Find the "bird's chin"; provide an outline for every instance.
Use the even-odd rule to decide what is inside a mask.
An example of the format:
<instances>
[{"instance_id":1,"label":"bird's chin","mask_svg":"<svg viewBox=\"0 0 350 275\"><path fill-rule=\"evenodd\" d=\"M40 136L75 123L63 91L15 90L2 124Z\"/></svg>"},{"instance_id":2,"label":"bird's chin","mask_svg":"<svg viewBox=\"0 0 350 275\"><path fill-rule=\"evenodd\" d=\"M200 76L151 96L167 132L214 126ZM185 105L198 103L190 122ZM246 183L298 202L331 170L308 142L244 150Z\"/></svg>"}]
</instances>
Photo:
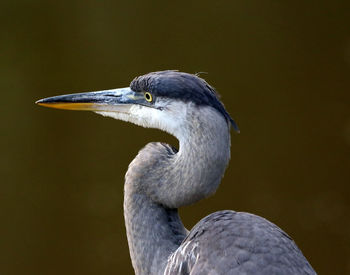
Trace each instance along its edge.
<instances>
[{"instance_id":1,"label":"bird's chin","mask_svg":"<svg viewBox=\"0 0 350 275\"><path fill-rule=\"evenodd\" d=\"M119 108L108 110L109 111L101 110L95 110L94 112L98 114L102 115L106 117L110 117L115 119L124 121L132 123L142 127L149 128L155 128L167 131L168 130L161 127L162 120L162 116L163 112L159 109L140 105L131 105L126 104L117 107Z\"/></svg>"},{"instance_id":2,"label":"bird's chin","mask_svg":"<svg viewBox=\"0 0 350 275\"><path fill-rule=\"evenodd\" d=\"M98 114L102 115L106 117L110 117L118 120L129 121L130 115L130 111L131 105L126 104L124 105L106 105L106 107L104 108L97 108L93 110L92 111Z\"/></svg>"},{"instance_id":3,"label":"bird's chin","mask_svg":"<svg viewBox=\"0 0 350 275\"><path fill-rule=\"evenodd\" d=\"M140 126L148 128L155 128L150 125L151 120L148 115L153 115L149 113L148 114L146 110L155 111L151 108L148 108L143 106L137 105L136 106L132 105L124 104L126 105L118 105L110 108L106 110L94 110L95 113L108 117L119 120L132 123L137 125ZM135 110L145 109L148 116L143 117L143 116L138 115L140 114ZM144 118L147 117L149 118Z\"/></svg>"},{"instance_id":4,"label":"bird's chin","mask_svg":"<svg viewBox=\"0 0 350 275\"><path fill-rule=\"evenodd\" d=\"M93 111L98 114L106 117L110 117L119 120L121 120L129 122L130 120L130 115L126 110L125 112L119 111L118 112L114 111L107 111L101 110L103 111Z\"/></svg>"}]
</instances>

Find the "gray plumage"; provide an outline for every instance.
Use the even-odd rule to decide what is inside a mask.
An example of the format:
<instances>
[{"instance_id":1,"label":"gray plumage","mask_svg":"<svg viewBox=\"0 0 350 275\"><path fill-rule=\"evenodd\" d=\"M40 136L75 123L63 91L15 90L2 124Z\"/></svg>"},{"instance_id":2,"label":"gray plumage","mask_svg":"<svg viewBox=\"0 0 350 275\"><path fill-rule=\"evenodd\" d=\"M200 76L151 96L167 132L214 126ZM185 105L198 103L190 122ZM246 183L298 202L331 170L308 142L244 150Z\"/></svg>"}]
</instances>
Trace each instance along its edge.
<instances>
[{"instance_id":1,"label":"gray plumage","mask_svg":"<svg viewBox=\"0 0 350 275\"><path fill-rule=\"evenodd\" d=\"M219 185L230 157L230 123L237 131L238 128L224 107L214 89L198 76L174 71L163 71L148 74L134 79L129 88L90 93L84 93L54 97L37 101L41 105L58 108L92 110L100 114L144 126L161 129L175 136L179 141L179 151L169 145L161 143L151 143L145 146L130 164L125 177L124 194L124 215L131 259L136 274L312 274L316 274L292 239L278 227L265 219L251 214L231 211L220 211L203 218L189 233L184 227L178 214L177 208L194 203L213 194ZM66 107L69 102L73 104Z\"/></svg>"},{"instance_id":2,"label":"gray plumage","mask_svg":"<svg viewBox=\"0 0 350 275\"><path fill-rule=\"evenodd\" d=\"M288 235L275 225L263 218L252 214L241 212L236 212L227 210L213 213L201 220L191 231L184 240L181 245L171 256L168 261L165 274L169 275L172 274L204 274L264 274L268 275L281 274L316 274L294 242Z\"/></svg>"}]
</instances>

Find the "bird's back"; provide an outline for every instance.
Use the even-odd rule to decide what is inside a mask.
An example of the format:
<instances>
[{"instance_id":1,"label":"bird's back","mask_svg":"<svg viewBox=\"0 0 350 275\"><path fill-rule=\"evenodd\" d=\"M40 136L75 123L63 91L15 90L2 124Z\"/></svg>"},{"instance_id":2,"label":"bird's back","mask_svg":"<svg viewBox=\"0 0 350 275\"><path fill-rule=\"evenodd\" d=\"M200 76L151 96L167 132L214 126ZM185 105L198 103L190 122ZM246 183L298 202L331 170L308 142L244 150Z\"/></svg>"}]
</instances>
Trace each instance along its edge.
<instances>
[{"instance_id":1,"label":"bird's back","mask_svg":"<svg viewBox=\"0 0 350 275\"><path fill-rule=\"evenodd\" d=\"M177 250L170 256L165 272L166 275L175 274L267 274L271 275L276 274L316 274L293 240L277 226L263 218L249 213L229 211L214 212L197 223L193 228Z\"/></svg>"}]
</instances>

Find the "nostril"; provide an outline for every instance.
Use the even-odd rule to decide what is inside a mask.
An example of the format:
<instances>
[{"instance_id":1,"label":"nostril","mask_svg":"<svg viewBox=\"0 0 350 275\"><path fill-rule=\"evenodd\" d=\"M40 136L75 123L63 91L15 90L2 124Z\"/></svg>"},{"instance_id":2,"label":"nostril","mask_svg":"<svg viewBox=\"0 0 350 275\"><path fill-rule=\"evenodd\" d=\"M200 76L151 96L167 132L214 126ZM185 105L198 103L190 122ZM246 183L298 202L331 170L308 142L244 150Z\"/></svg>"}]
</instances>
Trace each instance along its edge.
<instances>
[{"instance_id":1,"label":"nostril","mask_svg":"<svg viewBox=\"0 0 350 275\"><path fill-rule=\"evenodd\" d=\"M107 94L104 96L109 97L121 97L121 94L114 94L110 93L112 94Z\"/></svg>"}]
</instances>

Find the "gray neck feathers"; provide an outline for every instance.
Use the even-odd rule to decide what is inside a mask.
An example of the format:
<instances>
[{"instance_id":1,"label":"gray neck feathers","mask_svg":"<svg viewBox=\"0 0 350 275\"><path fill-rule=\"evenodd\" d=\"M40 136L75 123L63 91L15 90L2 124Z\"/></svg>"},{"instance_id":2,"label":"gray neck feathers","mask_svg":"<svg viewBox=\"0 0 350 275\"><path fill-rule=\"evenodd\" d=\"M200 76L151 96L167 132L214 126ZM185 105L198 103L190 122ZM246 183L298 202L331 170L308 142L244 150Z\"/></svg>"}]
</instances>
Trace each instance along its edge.
<instances>
[{"instance_id":1,"label":"gray neck feathers","mask_svg":"<svg viewBox=\"0 0 350 275\"><path fill-rule=\"evenodd\" d=\"M177 153L168 145L160 143L151 143L144 147L130 164L126 176L124 206L124 214L131 258L136 274L162 274L169 256L176 250L187 233L179 217L176 208L193 203L214 193L217 188L229 160L230 152L230 135L228 123L222 115L210 107L201 107L192 109L186 113L187 119L178 138L180 147Z\"/></svg>"}]
</instances>

